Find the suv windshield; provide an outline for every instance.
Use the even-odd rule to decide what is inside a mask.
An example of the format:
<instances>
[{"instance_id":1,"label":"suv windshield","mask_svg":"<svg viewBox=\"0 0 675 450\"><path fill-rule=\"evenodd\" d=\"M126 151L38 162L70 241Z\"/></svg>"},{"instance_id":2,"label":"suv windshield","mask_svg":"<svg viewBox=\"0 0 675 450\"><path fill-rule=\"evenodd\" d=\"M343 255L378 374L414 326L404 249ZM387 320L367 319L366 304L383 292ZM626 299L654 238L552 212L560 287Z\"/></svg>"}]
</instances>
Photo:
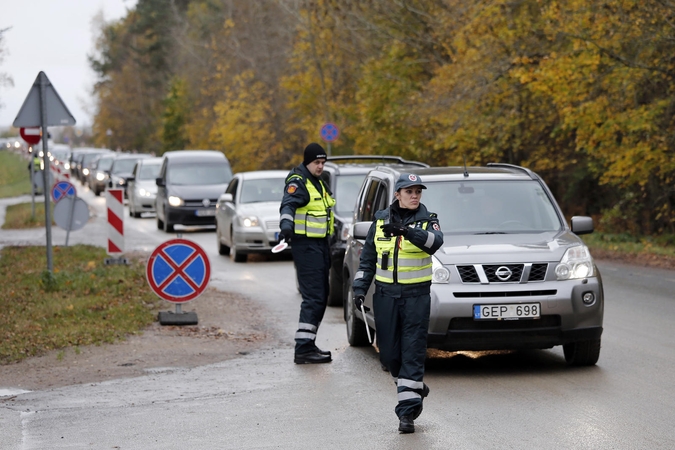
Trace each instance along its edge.
<instances>
[{"instance_id":1,"label":"suv windshield","mask_svg":"<svg viewBox=\"0 0 675 450\"><path fill-rule=\"evenodd\" d=\"M285 179L283 178L272 178L268 179L260 179L246 180L243 182L240 202L245 203L268 202L268 201L281 202L284 193Z\"/></svg>"},{"instance_id":2,"label":"suv windshield","mask_svg":"<svg viewBox=\"0 0 675 450\"><path fill-rule=\"evenodd\" d=\"M562 225L553 205L540 184L535 181L512 181L504 182L496 180L490 181L435 182L425 183L429 189L423 191L422 201L429 210L437 213L444 233L453 234L494 234L520 232L533 233L561 230Z\"/></svg>"},{"instance_id":3,"label":"suv windshield","mask_svg":"<svg viewBox=\"0 0 675 450\"><path fill-rule=\"evenodd\" d=\"M334 195L336 202L334 209L335 213L341 216L350 216L353 212L357 197L362 183L367 173L362 173L364 174L342 175L336 178L336 185Z\"/></svg>"},{"instance_id":4,"label":"suv windshield","mask_svg":"<svg viewBox=\"0 0 675 450\"><path fill-rule=\"evenodd\" d=\"M96 168L100 171L109 171L114 161L114 157L110 157L108 158L100 158L98 161Z\"/></svg>"},{"instance_id":5,"label":"suv windshield","mask_svg":"<svg viewBox=\"0 0 675 450\"><path fill-rule=\"evenodd\" d=\"M226 184L231 180L232 174L230 165L210 162L202 164L194 164L178 165L171 168L168 180L172 185L199 185Z\"/></svg>"},{"instance_id":6,"label":"suv windshield","mask_svg":"<svg viewBox=\"0 0 675 450\"><path fill-rule=\"evenodd\" d=\"M155 164L143 164L140 169L140 172L138 178L140 180L154 180L158 177L161 166L161 163Z\"/></svg>"}]
</instances>

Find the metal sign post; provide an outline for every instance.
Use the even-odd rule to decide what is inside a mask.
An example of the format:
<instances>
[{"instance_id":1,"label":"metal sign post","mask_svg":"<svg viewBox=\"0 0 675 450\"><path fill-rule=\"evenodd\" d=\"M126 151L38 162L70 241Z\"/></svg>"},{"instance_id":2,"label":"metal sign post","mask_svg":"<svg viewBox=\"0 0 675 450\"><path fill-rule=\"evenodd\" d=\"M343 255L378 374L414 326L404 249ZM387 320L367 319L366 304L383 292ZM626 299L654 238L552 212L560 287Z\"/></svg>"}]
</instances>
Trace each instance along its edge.
<instances>
[{"instance_id":1,"label":"metal sign post","mask_svg":"<svg viewBox=\"0 0 675 450\"><path fill-rule=\"evenodd\" d=\"M17 128L32 127L40 127L42 136L48 136L47 127L54 126L75 125L76 121L63 102L44 72L40 71L12 125ZM47 269L49 273L53 271L52 255L51 218L51 202L46 190L51 188L49 181L49 171L48 138L42 139L44 168L43 173L43 189L45 200L45 216L47 259Z\"/></svg>"}]
</instances>

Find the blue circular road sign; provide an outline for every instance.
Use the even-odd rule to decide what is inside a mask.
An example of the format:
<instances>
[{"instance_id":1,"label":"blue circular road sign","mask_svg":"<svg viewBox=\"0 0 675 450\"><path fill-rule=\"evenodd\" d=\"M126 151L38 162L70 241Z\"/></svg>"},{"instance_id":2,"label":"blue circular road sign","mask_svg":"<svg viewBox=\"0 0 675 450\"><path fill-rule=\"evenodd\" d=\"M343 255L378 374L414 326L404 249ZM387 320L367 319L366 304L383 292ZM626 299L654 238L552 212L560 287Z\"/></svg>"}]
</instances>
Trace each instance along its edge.
<instances>
[{"instance_id":1,"label":"blue circular road sign","mask_svg":"<svg viewBox=\"0 0 675 450\"><path fill-rule=\"evenodd\" d=\"M68 197L76 197L76 191L75 186L71 183L67 181L62 181L55 184L52 189L51 194L54 201L57 202L63 198L67 196Z\"/></svg>"},{"instance_id":2,"label":"blue circular road sign","mask_svg":"<svg viewBox=\"0 0 675 450\"><path fill-rule=\"evenodd\" d=\"M194 242L182 239L174 239L163 243L153 251L146 265L146 276L151 289L161 298L170 302L177 303L187 302L199 296L206 288L210 279L210 265L208 257L202 248Z\"/></svg>"},{"instance_id":3,"label":"blue circular road sign","mask_svg":"<svg viewBox=\"0 0 675 450\"><path fill-rule=\"evenodd\" d=\"M326 142L332 142L336 141L339 135L339 129L335 124L331 123L326 123L321 127L320 132L321 138Z\"/></svg>"}]
</instances>

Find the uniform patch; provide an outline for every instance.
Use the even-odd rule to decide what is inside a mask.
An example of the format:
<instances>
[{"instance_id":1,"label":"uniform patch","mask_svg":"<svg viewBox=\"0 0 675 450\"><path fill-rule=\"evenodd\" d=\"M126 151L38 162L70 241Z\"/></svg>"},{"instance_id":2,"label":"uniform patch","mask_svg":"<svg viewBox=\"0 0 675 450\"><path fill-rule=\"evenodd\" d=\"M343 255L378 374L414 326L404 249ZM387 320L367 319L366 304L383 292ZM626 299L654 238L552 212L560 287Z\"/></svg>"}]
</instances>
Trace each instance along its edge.
<instances>
[{"instance_id":1,"label":"uniform patch","mask_svg":"<svg viewBox=\"0 0 675 450\"><path fill-rule=\"evenodd\" d=\"M440 227L438 223L433 223L432 226L433 229L437 231L440 231Z\"/></svg>"},{"instance_id":2,"label":"uniform patch","mask_svg":"<svg viewBox=\"0 0 675 450\"><path fill-rule=\"evenodd\" d=\"M288 185L286 191L288 194L292 194L296 192L298 188L298 185L292 183Z\"/></svg>"}]
</instances>

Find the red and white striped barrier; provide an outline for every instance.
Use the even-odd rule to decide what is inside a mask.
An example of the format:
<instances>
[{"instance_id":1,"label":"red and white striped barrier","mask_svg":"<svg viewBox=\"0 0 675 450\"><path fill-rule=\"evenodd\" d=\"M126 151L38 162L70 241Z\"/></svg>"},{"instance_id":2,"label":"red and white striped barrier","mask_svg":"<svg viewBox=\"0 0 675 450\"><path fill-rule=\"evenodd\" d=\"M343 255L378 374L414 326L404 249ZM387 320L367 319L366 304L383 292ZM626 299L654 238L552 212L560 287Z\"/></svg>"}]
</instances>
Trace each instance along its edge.
<instances>
[{"instance_id":1,"label":"red and white striped barrier","mask_svg":"<svg viewBox=\"0 0 675 450\"><path fill-rule=\"evenodd\" d=\"M110 255L118 255L123 253L124 249L124 189L106 189L106 197L108 229L108 238L107 253Z\"/></svg>"}]
</instances>

